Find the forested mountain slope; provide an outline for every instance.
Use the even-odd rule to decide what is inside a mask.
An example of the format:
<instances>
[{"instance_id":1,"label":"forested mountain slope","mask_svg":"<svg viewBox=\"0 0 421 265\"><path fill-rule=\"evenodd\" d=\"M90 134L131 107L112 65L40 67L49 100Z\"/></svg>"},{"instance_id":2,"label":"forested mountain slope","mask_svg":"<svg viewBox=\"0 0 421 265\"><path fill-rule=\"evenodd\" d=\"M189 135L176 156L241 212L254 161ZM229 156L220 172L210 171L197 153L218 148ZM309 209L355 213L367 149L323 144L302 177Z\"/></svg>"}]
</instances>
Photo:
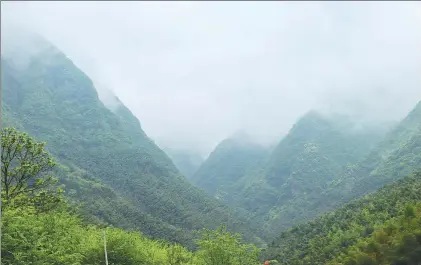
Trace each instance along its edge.
<instances>
[{"instance_id":1,"label":"forested mountain slope","mask_svg":"<svg viewBox=\"0 0 421 265\"><path fill-rule=\"evenodd\" d=\"M260 168L269 154L268 149L260 145L239 137L234 136L221 142L209 156L207 159L193 176L191 180L195 185L204 190L209 194L229 203L235 203L243 199L241 193L247 183L247 177L253 175L255 170Z\"/></svg>"},{"instance_id":2,"label":"forested mountain slope","mask_svg":"<svg viewBox=\"0 0 421 265\"><path fill-rule=\"evenodd\" d=\"M362 193L369 192L378 188L388 181L404 176L411 172L419 166L421 162L421 102L419 102L407 116L406 118L401 121L369 155L354 168L350 170L342 177L338 183L332 187L332 191L338 187L350 189L348 193L353 194L357 192Z\"/></svg>"},{"instance_id":3,"label":"forested mountain slope","mask_svg":"<svg viewBox=\"0 0 421 265\"><path fill-rule=\"evenodd\" d=\"M104 220L113 220L109 215L120 216L129 222L131 227L135 227L148 234L168 239L167 230L191 230L205 227L214 228L223 223L227 223L229 229L244 233L249 240L260 233L247 219L193 186L181 175L166 154L155 145L142 130L139 122L124 105L120 105L119 109L112 111L101 102L91 80L62 53L54 47L37 37L43 45L36 53L30 54L24 48L30 46L30 42L22 46L10 44L8 53L2 54L2 114L6 117L3 126L17 125L38 139L48 142L48 150L58 159L61 164L68 165L82 181L95 179L85 185L96 187L103 185L99 190L97 196L105 200L107 205L94 214ZM147 226L136 221L139 215L164 226ZM107 208L116 198L124 207ZM81 189L80 181L76 179L74 190ZM87 201L91 196L89 192L84 192ZM120 224L118 218L112 222L116 225ZM13 41L2 38L2 43Z\"/></svg>"},{"instance_id":4,"label":"forested mountain slope","mask_svg":"<svg viewBox=\"0 0 421 265\"><path fill-rule=\"evenodd\" d=\"M311 201L318 201L331 185L340 180L343 172L349 168L354 168L358 162L372 150L384 134L384 130L376 130L368 128L353 129L353 121L343 117L325 116L315 111L311 111L298 120L289 132L271 152L259 146L230 139L224 141L217 147L192 178L192 182L212 195L218 197L255 215L269 231L277 232L287 227L315 216L305 214L314 210L299 206L308 205ZM324 209L318 209L321 213ZM317 209L314 214L318 214Z\"/></svg>"},{"instance_id":5,"label":"forested mountain slope","mask_svg":"<svg viewBox=\"0 0 421 265\"><path fill-rule=\"evenodd\" d=\"M294 200L293 204L282 207L278 209L272 210L273 215L267 225L283 225L284 220L293 220L298 223L315 217L324 212L331 210L365 194L374 191L387 183L400 178L418 169L421 164L421 104L418 104L408 115L407 117L385 136L383 140L374 147L366 156L362 156L359 162L346 167L343 172L340 172L335 180L329 183L323 191L311 200L304 200L299 197Z\"/></svg>"},{"instance_id":6,"label":"forested mountain slope","mask_svg":"<svg viewBox=\"0 0 421 265\"><path fill-rule=\"evenodd\" d=\"M283 264L299 265L338 264L350 265L401 264L414 265L421 260L421 173L417 173L387 185L376 192L353 201L334 211L321 216L310 222L298 225L282 233L265 251L264 256L268 258L275 258Z\"/></svg>"},{"instance_id":7,"label":"forested mountain slope","mask_svg":"<svg viewBox=\"0 0 421 265\"><path fill-rule=\"evenodd\" d=\"M291 200L301 200L310 201L319 196L330 183L339 177L344 168L352 165L359 161L361 157L367 154L374 145L379 134L369 131L348 131L343 129L338 121L328 119L316 112L312 111L303 116L293 127L285 138L281 141L272 154L270 159L263 172L267 186L274 187L277 191L277 195L273 199L274 203L270 206L290 205Z\"/></svg>"}]
</instances>

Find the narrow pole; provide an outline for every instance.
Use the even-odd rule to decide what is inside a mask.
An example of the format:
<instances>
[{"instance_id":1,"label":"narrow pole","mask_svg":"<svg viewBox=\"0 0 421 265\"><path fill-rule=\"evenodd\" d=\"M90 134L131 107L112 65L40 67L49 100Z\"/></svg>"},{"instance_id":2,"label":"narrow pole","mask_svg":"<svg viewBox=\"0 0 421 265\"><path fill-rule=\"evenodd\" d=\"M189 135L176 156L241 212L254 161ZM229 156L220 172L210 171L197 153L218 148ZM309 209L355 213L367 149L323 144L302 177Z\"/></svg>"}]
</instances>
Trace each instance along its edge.
<instances>
[{"instance_id":1,"label":"narrow pole","mask_svg":"<svg viewBox=\"0 0 421 265\"><path fill-rule=\"evenodd\" d=\"M2 205L1 198L0 199L0 221L1 219L2 214L1 209ZM3 129L2 126L2 115L0 115L0 130ZM1 244L1 239L2 231L1 229L2 225L0 225L0 246ZM1 169L0 172L0 191L2 190L1 179ZM0 89L0 99L2 98L2 87L4 86L1 86ZM2 264L1 259L1 247L0 250L0 265ZM2 104L2 101L0 100L0 109L3 109L1 108ZM3 166L2 163L2 161L0 161L0 167ZM0 150L1 148L1 137L0 139ZM0 65L0 70L1 68L1 63Z\"/></svg>"},{"instance_id":2,"label":"narrow pole","mask_svg":"<svg viewBox=\"0 0 421 265\"><path fill-rule=\"evenodd\" d=\"M108 265L107 249L106 248L106 233L105 229L103 233L104 237L104 247L105 261L106 265Z\"/></svg>"}]
</instances>

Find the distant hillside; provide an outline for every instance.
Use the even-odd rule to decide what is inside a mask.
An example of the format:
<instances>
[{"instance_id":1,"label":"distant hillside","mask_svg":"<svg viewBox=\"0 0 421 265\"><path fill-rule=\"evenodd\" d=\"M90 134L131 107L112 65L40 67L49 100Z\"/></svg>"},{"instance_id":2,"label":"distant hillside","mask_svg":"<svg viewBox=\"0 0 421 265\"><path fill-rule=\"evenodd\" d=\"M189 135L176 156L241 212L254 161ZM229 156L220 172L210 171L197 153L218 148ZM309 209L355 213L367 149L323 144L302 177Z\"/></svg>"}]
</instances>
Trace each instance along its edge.
<instances>
[{"instance_id":1,"label":"distant hillside","mask_svg":"<svg viewBox=\"0 0 421 265\"><path fill-rule=\"evenodd\" d=\"M164 150L172 160L175 165L180 172L188 179L190 179L198 169L200 167L204 160L202 156L196 153L192 152L179 150L175 150L170 148L165 148Z\"/></svg>"},{"instance_id":2,"label":"distant hillside","mask_svg":"<svg viewBox=\"0 0 421 265\"><path fill-rule=\"evenodd\" d=\"M325 188L327 184L334 180L345 167L354 164L374 146L375 140L378 135L365 132L348 132L339 127L335 122L327 119L315 112L310 112L299 120L290 131L288 135L282 140L273 153L270 160L265 169L265 175L269 186L281 187L282 196L277 199L281 201L297 196L309 196L308 199L317 194Z\"/></svg>"},{"instance_id":3,"label":"distant hillside","mask_svg":"<svg viewBox=\"0 0 421 265\"><path fill-rule=\"evenodd\" d=\"M260 168L269 153L267 149L236 134L234 137L222 141L209 156L208 158L191 178L192 183L204 190L209 194L227 202L233 203L241 199L241 192L247 183L247 177L254 174L254 170Z\"/></svg>"},{"instance_id":4,"label":"distant hillside","mask_svg":"<svg viewBox=\"0 0 421 265\"><path fill-rule=\"evenodd\" d=\"M8 48L6 53L2 55L2 103L3 126L17 126L38 139L48 142L47 148L62 164L67 166L70 177L64 172L67 177L61 180L70 187L66 190L69 196L75 192L81 196L72 197L86 203L86 210L102 220L118 226L122 224L128 227L139 229L148 235L178 241L182 238L190 236L189 231L205 227L214 228L223 223L227 223L229 229L245 234L246 238L259 242L260 231L256 228L243 216L194 187L181 175L168 156L151 141L142 130L139 122L123 104L113 111L104 106L100 100L91 80L80 70L59 50L38 36L32 36L20 45L14 45L13 34L2 40ZM34 52L29 53L26 47L31 47L31 41L39 48ZM188 233L182 236L176 234ZM188 245L192 242L182 242Z\"/></svg>"},{"instance_id":5,"label":"distant hillside","mask_svg":"<svg viewBox=\"0 0 421 265\"><path fill-rule=\"evenodd\" d=\"M387 183L400 178L418 169L421 164L421 104L418 104L408 116L392 130L366 155L361 155L359 161L353 164L348 165L343 171L338 173L336 179L328 183L324 189L318 194L311 199L298 197L289 205L278 207L272 210L271 215L272 220L268 221L268 226L280 225L280 227L301 222L317 216L324 212L328 211L340 206L344 203L368 193L374 191ZM285 223L287 219L292 221L289 223Z\"/></svg>"},{"instance_id":6,"label":"distant hillside","mask_svg":"<svg viewBox=\"0 0 421 265\"><path fill-rule=\"evenodd\" d=\"M358 129L352 129L352 122L342 117L326 117L312 110L299 119L289 132L272 151L255 144L243 137L242 141L234 139L228 139L220 143L191 179L193 183L211 195L223 200L252 214L270 231L277 231L295 224L298 216L304 221L308 210L298 206L308 202L317 201L330 186L341 178L343 172L348 168L352 168L375 147L376 143L382 138L384 131Z\"/></svg>"},{"instance_id":7,"label":"distant hillside","mask_svg":"<svg viewBox=\"0 0 421 265\"><path fill-rule=\"evenodd\" d=\"M334 194L342 201L346 201L352 198L375 190L388 182L402 177L418 169L421 164L421 101L414 108L405 119L400 122L370 154L355 167L345 172L340 180L332 185L327 193L327 196ZM337 192L342 189L342 192Z\"/></svg>"}]
</instances>

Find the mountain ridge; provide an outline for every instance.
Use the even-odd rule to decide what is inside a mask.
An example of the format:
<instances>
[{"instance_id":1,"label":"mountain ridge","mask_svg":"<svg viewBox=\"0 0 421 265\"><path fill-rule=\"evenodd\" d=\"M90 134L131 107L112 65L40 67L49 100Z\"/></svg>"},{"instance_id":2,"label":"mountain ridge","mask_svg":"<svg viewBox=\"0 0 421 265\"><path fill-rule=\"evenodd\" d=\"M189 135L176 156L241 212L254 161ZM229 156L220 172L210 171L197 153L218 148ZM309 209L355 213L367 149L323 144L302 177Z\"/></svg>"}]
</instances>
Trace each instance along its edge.
<instances>
[{"instance_id":1,"label":"mountain ridge","mask_svg":"<svg viewBox=\"0 0 421 265\"><path fill-rule=\"evenodd\" d=\"M178 171L171 160L142 130L139 122L123 104L113 112L101 102L91 79L74 65L70 59L60 52L46 50L30 57L29 63L25 69L13 67L10 62L14 57L2 57L2 78L3 98L2 111L6 113L6 126L17 124L38 139L49 142L47 149L63 164L73 164L97 178L104 184L112 189L127 202L139 210L168 225L190 231L204 227L213 228L224 222L229 228L250 235L247 239L260 241L261 232L257 229L250 234L251 224L248 218L217 201L191 185ZM153 231L148 231L140 226L132 224L136 228L165 238L165 233L159 232L159 227L148 227ZM133 214L128 212L122 216Z\"/></svg>"},{"instance_id":2,"label":"mountain ridge","mask_svg":"<svg viewBox=\"0 0 421 265\"><path fill-rule=\"evenodd\" d=\"M352 123L349 119L344 121L341 117L334 118L326 116L313 109L300 118L291 128L288 134L280 140L277 146L260 158L259 164L246 174L239 171L232 174L227 174L231 169L226 166L233 166L232 161L239 158L244 150L231 150L230 157L224 157L222 146L229 150L229 139L222 141L215 149L196 174L204 171L201 175L195 176L203 181L211 176L212 169L220 179L211 179L203 183L193 179L193 183L206 191L211 195L215 196L216 190L208 190L213 186L217 186L224 182L227 175L238 176L232 180L240 183L230 185L238 189L226 189L222 191L222 197L234 197L230 203L251 213L261 220L269 231L279 231L294 224L296 220L295 213L301 211L294 206L319 198L329 186L340 178L343 170L356 164L375 147L385 133L384 131L368 130L347 130ZM210 161L213 167L204 168Z\"/></svg>"},{"instance_id":3,"label":"mountain ridge","mask_svg":"<svg viewBox=\"0 0 421 265\"><path fill-rule=\"evenodd\" d=\"M418 103L408 115L397 125L384 136L372 149L353 164L346 166L343 171L338 174L335 180L331 182L321 191L319 195L311 200L300 199L295 202L295 209L300 209L300 211L294 210L284 206L273 213L282 213L271 221L275 223L278 223L289 215L294 216L294 220L306 220L314 218L323 213L334 209L354 199L376 190L377 189L390 182L405 176L418 169L417 167L421 162L420 150L421 142L421 104ZM388 151L391 155L384 157L384 150Z\"/></svg>"}]
</instances>

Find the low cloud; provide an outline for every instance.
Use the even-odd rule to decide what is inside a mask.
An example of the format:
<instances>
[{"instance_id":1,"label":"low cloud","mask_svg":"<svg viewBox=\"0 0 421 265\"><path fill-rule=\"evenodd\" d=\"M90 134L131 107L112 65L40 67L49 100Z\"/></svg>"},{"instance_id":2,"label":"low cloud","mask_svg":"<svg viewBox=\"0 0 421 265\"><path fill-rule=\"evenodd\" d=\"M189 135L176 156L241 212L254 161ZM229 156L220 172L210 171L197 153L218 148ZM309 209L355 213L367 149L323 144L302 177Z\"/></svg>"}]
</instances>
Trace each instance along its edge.
<instances>
[{"instance_id":1,"label":"low cloud","mask_svg":"<svg viewBox=\"0 0 421 265\"><path fill-rule=\"evenodd\" d=\"M145 131L160 145L195 150L207 154L219 141L242 129L265 143L273 142L288 131L297 118L310 109L351 114L371 122L401 119L421 98L421 5L417 2L6 2L2 2L2 22L22 24L44 35L67 54L83 70L92 78L98 89L104 88L113 92L140 120Z\"/></svg>"}]
</instances>

